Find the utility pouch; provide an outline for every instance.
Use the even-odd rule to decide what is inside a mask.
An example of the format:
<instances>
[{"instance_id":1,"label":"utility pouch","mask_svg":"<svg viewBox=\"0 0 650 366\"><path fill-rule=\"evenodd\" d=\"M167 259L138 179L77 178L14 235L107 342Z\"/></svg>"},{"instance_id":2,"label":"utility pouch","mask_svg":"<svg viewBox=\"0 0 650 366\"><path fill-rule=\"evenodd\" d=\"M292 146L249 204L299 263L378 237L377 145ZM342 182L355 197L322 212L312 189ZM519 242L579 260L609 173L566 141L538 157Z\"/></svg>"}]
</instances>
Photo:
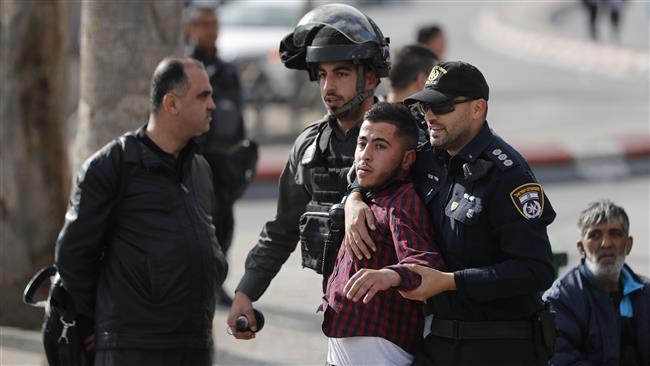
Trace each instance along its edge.
<instances>
[{"instance_id":1,"label":"utility pouch","mask_svg":"<svg viewBox=\"0 0 650 366\"><path fill-rule=\"evenodd\" d=\"M332 274L339 250L344 237L344 204L339 203L332 206L329 211L329 232L325 244L323 256L322 274L327 278Z\"/></svg>"},{"instance_id":2,"label":"utility pouch","mask_svg":"<svg viewBox=\"0 0 650 366\"><path fill-rule=\"evenodd\" d=\"M554 355L557 332L555 318L555 313L550 310L548 303L545 303L544 309L536 314L535 324L536 346L538 349L538 353L543 359L548 360Z\"/></svg>"},{"instance_id":3,"label":"utility pouch","mask_svg":"<svg viewBox=\"0 0 650 366\"><path fill-rule=\"evenodd\" d=\"M301 216L299 225L302 260L302 266L308 268L312 269L326 278L332 273L344 233L342 226L338 221L335 223L331 216L332 210L330 212L308 211ZM339 209L333 209L337 214L340 208L342 211L343 206L339 204Z\"/></svg>"},{"instance_id":4,"label":"utility pouch","mask_svg":"<svg viewBox=\"0 0 650 366\"><path fill-rule=\"evenodd\" d=\"M323 262L325 246L329 233L329 212L324 212L307 211L300 218L299 227L302 258L302 266L313 270L320 274L323 274Z\"/></svg>"},{"instance_id":5,"label":"utility pouch","mask_svg":"<svg viewBox=\"0 0 650 366\"><path fill-rule=\"evenodd\" d=\"M45 313L42 331L44 348L49 366L87 366L94 364L94 353L85 351L82 340L93 332L91 320L82 317L76 313L73 300L62 284L61 280L57 273L56 267L50 266L39 271L26 286L22 300L28 305L45 309ZM52 282L47 300L35 302L33 296L37 290L48 278Z\"/></svg>"}]
</instances>

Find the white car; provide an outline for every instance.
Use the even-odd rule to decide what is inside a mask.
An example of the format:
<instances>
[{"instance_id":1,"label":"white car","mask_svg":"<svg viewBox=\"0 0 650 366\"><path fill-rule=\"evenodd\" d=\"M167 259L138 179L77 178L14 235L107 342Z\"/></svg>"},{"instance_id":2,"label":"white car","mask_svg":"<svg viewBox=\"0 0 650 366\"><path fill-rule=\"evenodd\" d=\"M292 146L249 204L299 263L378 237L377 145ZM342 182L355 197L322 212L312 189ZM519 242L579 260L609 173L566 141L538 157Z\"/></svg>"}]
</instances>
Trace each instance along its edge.
<instances>
[{"instance_id":1,"label":"white car","mask_svg":"<svg viewBox=\"0 0 650 366\"><path fill-rule=\"evenodd\" d=\"M278 50L281 40L290 33L303 15L309 10L307 1L292 1L229 1L218 8L220 29L217 46L220 55L224 60L233 62L239 66L244 96L248 101L267 102L285 102L290 101L300 94L296 90L306 78L301 75L300 71L287 69L281 62Z\"/></svg>"}]
</instances>

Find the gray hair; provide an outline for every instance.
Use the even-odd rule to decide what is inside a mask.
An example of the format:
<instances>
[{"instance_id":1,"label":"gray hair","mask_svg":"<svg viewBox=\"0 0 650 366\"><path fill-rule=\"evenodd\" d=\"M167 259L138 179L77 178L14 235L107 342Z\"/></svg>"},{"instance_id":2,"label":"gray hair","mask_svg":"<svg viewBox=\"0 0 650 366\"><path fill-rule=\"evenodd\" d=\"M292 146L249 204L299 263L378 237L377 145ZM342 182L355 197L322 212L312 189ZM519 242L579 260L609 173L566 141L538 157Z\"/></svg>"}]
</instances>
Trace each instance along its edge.
<instances>
[{"instance_id":1,"label":"gray hair","mask_svg":"<svg viewBox=\"0 0 650 366\"><path fill-rule=\"evenodd\" d=\"M588 227L605 223L613 219L617 219L621 223L623 231L627 234L629 234L629 221L628 216L623 208L606 199L602 199L595 202L590 203L588 207L581 212L578 222L578 226L583 236L585 235Z\"/></svg>"}]
</instances>

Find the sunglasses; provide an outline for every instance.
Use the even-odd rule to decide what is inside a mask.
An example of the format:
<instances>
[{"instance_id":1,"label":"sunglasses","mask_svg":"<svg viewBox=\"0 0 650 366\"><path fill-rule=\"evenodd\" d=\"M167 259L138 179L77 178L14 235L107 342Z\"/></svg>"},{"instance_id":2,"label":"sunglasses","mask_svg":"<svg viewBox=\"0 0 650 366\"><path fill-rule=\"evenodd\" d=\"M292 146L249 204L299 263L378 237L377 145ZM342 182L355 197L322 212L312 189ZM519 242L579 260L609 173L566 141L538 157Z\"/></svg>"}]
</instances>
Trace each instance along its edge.
<instances>
[{"instance_id":1,"label":"sunglasses","mask_svg":"<svg viewBox=\"0 0 650 366\"><path fill-rule=\"evenodd\" d=\"M415 105L416 110L420 113L424 115L429 111L436 115L442 115L453 112L456 105L473 101L479 98L471 98L467 99L455 100L451 99L445 102L433 104L428 103L424 102L420 102Z\"/></svg>"}]
</instances>

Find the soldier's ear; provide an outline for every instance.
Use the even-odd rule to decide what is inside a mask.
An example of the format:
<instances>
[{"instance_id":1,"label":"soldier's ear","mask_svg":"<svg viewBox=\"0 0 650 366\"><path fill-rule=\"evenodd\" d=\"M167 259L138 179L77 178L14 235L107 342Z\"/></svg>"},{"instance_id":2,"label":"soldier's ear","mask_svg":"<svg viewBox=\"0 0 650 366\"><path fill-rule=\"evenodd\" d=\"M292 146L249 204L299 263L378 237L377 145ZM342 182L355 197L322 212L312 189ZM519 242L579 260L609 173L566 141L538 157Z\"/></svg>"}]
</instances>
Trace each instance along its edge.
<instances>
[{"instance_id":1,"label":"soldier's ear","mask_svg":"<svg viewBox=\"0 0 650 366\"><path fill-rule=\"evenodd\" d=\"M374 71L370 70L366 70L368 71L365 71L365 90L368 90L373 89L377 87L379 83L379 79L376 75Z\"/></svg>"},{"instance_id":2,"label":"soldier's ear","mask_svg":"<svg viewBox=\"0 0 650 366\"><path fill-rule=\"evenodd\" d=\"M419 73L416 79L416 84L418 88L418 90L420 90L424 88L428 75L424 73Z\"/></svg>"}]
</instances>

